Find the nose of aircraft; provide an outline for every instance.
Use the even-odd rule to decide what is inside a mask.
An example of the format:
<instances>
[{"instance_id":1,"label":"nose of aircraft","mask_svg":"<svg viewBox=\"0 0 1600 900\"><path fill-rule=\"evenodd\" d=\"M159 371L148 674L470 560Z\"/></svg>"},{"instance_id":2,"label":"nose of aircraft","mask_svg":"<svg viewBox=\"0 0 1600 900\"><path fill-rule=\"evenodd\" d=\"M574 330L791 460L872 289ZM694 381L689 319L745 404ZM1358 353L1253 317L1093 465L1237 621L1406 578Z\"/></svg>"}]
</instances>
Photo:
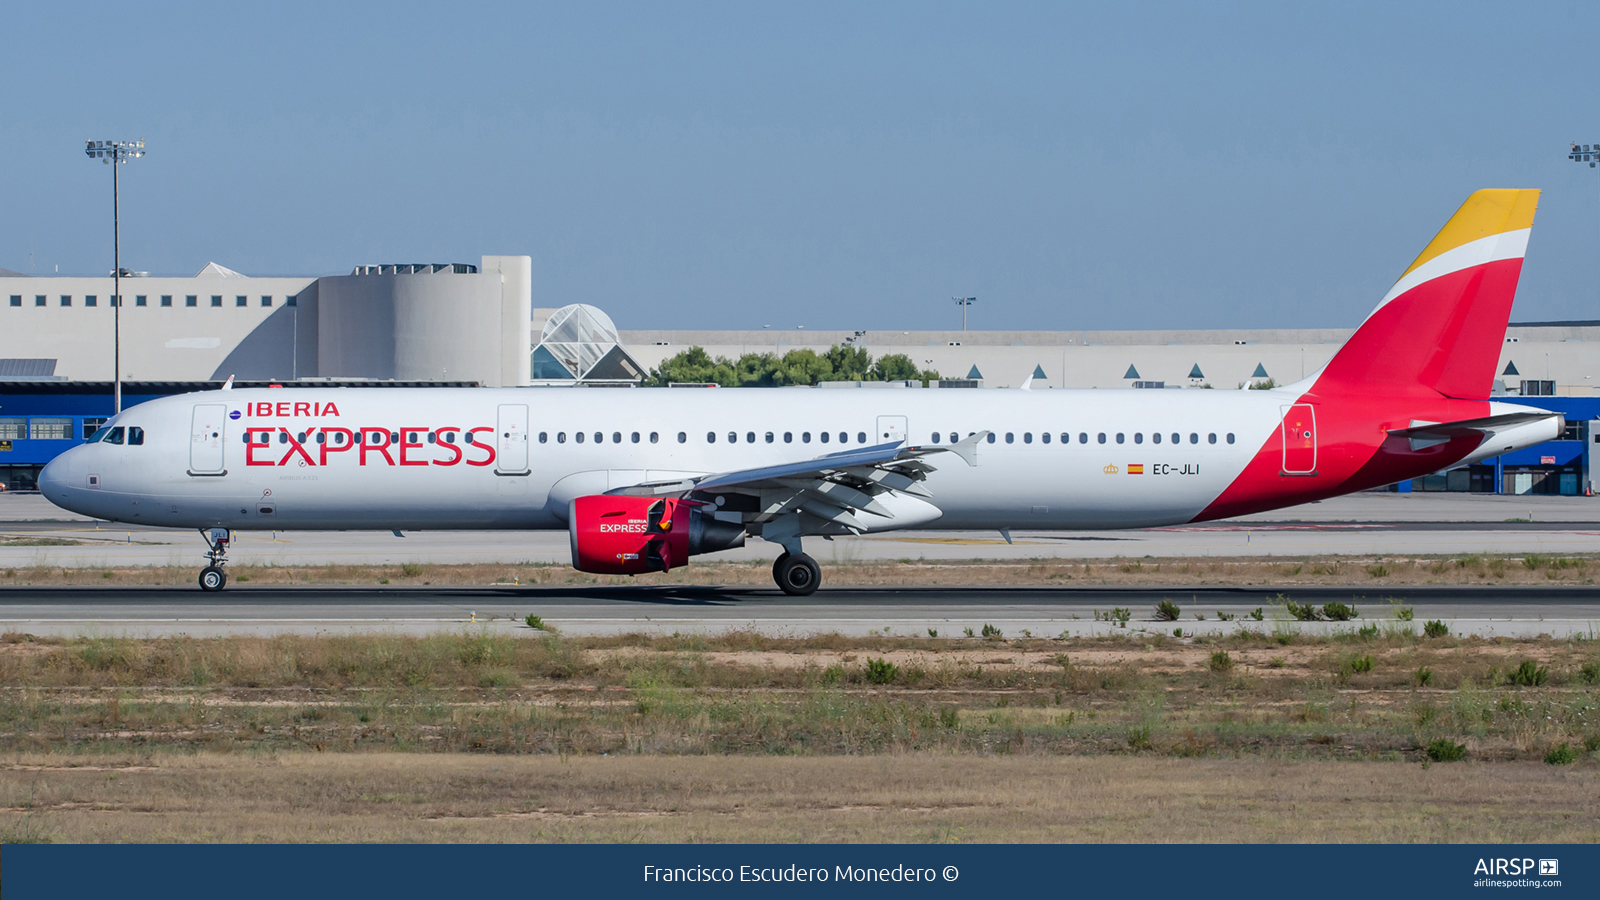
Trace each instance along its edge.
<instances>
[{"instance_id":1,"label":"nose of aircraft","mask_svg":"<svg viewBox=\"0 0 1600 900\"><path fill-rule=\"evenodd\" d=\"M41 471L37 479L37 485L42 495L51 502L64 508L68 508L71 492L68 486L67 473L70 465L66 458L74 450L68 450L47 464Z\"/></svg>"}]
</instances>

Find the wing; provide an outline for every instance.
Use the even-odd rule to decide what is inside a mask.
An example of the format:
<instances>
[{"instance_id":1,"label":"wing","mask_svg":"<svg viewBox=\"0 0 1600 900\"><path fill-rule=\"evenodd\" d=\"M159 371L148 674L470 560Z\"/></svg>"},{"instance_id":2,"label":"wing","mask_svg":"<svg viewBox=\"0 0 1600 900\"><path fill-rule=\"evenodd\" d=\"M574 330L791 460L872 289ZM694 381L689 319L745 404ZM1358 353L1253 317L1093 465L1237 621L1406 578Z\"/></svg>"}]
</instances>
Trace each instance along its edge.
<instances>
[{"instance_id":1,"label":"wing","mask_svg":"<svg viewBox=\"0 0 1600 900\"><path fill-rule=\"evenodd\" d=\"M833 524L841 534L912 525L913 509L934 509L929 503L900 501L899 497L932 498L932 494L921 484L936 467L926 458L943 453L955 454L969 465L976 465L976 447L990 432L980 432L949 446L909 446L904 442L889 443L830 454L808 460L670 481L642 483L608 491L612 494L688 497L713 501L721 497L720 507L740 514L747 523L765 522L785 513L800 512ZM857 517L864 513L882 521L869 522ZM828 534L833 528L809 529ZM729 505L729 495L739 500Z\"/></svg>"}]
</instances>

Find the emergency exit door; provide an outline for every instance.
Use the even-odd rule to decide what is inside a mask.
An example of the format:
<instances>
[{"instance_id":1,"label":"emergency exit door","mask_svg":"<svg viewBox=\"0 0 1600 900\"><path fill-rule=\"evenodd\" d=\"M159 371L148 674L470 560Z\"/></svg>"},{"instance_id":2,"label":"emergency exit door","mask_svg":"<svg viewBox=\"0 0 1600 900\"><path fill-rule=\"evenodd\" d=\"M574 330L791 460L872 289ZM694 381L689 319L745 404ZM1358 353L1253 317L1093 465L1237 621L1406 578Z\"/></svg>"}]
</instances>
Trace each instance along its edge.
<instances>
[{"instance_id":1,"label":"emergency exit door","mask_svg":"<svg viewBox=\"0 0 1600 900\"><path fill-rule=\"evenodd\" d=\"M529 473L528 406L520 405L500 405L498 409L496 437L496 473L506 475L524 475Z\"/></svg>"},{"instance_id":2,"label":"emergency exit door","mask_svg":"<svg viewBox=\"0 0 1600 900\"><path fill-rule=\"evenodd\" d=\"M877 421L877 432L872 443L878 444L896 443L907 439L907 418L903 416L878 416Z\"/></svg>"},{"instance_id":3,"label":"emergency exit door","mask_svg":"<svg viewBox=\"0 0 1600 900\"><path fill-rule=\"evenodd\" d=\"M1315 475L1317 460L1317 442L1314 409L1310 404L1295 404L1283 407L1282 434L1282 473L1286 475Z\"/></svg>"}]
</instances>

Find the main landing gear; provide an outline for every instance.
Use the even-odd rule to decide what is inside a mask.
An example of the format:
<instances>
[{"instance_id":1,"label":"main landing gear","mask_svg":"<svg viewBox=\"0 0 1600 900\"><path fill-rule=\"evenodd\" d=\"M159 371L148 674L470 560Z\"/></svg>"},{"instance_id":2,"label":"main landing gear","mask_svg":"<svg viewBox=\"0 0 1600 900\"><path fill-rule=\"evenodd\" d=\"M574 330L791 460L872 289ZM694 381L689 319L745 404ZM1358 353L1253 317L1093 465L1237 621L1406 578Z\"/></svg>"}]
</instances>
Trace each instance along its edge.
<instances>
[{"instance_id":1,"label":"main landing gear","mask_svg":"<svg viewBox=\"0 0 1600 900\"><path fill-rule=\"evenodd\" d=\"M803 553L792 553L785 551L775 562L773 568L773 577L779 587L787 594L793 596L808 596L816 591L821 581L821 570L815 560Z\"/></svg>"},{"instance_id":2,"label":"main landing gear","mask_svg":"<svg viewBox=\"0 0 1600 900\"><path fill-rule=\"evenodd\" d=\"M230 542L231 534L229 530L224 528L200 529L200 531L208 546L207 558L211 563L200 571L198 582L202 590L208 592L217 592L223 590L227 583L227 576L225 571L227 546Z\"/></svg>"}]
</instances>

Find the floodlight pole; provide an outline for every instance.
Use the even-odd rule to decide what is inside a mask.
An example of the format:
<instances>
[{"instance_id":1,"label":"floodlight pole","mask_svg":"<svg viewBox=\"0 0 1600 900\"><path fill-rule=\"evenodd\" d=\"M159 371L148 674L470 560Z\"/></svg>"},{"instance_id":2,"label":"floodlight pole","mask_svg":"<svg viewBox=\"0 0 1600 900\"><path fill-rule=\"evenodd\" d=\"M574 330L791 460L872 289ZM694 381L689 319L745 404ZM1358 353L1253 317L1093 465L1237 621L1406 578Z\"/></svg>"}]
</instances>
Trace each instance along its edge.
<instances>
[{"instance_id":1,"label":"floodlight pole","mask_svg":"<svg viewBox=\"0 0 1600 900\"><path fill-rule=\"evenodd\" d=\"M954 297L953 302L962 307L963 321L962 330L964 334L967 330L967 311L970 306L976 302L977 297Z\"/></svg>"},{"instance_id":2,"label":"floodlight pole","mask_svg":"<svg viewBox=\"0 0 1600 900\"><path fill-rule=\"evenodd\" d=\"M1583 163L1587 162L1590 168L1596 168L1600 158L1600 143L1589 145L1581 145L1573 141L1570 145L1569 159L1575 162Z\"/></svg>"},{"instance_id":3,"label":"floodlight pole","mask_svg":"<svg viewBox=\"0 0 1600 900\"><path fill-rule=\"evenodd\" d=\"M113 173L114 225L114 288L111 300L114 312L114 414L120 414L122 407L122 389L120 375L120 312L121 306L120 283L120 199L118 166L133 158L142 157L145 153L143 140L133 141L91 141L86 142L85 154L91 158L100 158L103 164L111 164Z\"/></svg>"}]
</instances>

